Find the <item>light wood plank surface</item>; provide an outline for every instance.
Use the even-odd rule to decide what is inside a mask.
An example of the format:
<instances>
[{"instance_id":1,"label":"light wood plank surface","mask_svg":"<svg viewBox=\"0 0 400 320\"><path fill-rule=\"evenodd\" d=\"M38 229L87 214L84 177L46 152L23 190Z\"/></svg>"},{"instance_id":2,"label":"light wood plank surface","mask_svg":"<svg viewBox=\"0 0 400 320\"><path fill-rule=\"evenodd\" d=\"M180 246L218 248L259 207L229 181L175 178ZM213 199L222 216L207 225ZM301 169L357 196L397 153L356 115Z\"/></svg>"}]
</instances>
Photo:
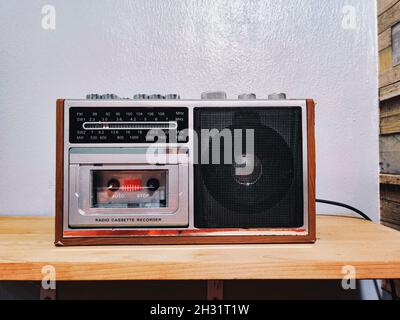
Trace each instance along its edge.
<instances>
[{"instance_id":1,"label":"light wood plank surface","mask_svg":"<svg viewBox=\"0 0 400 320\"><path fill-rule=\"evenodd\" d=\"M356 218L319 216L317 222L318 240L316 244L302 245L278 245L156 246L117 246L77 247L55 247L53 243L54 219L50 217L0 217L0 280L41 280L42 276L41 271L43 266L50 265L55 267L57 280L187 280L191 279L204 280L251 279L342 279L342 266L351 265L356 267L358 279L380 278L400 278L400 232Z\"/></svg>"}]
</instances>

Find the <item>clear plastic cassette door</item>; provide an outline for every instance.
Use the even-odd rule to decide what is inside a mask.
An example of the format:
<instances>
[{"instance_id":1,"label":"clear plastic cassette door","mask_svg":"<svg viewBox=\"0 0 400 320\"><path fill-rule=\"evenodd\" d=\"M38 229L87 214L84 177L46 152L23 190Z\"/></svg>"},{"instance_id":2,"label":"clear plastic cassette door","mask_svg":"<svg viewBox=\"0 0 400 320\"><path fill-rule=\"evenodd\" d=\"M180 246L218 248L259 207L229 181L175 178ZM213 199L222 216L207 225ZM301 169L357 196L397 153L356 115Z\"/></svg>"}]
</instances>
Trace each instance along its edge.
<instances>
[{"instance_id":1,"label":"clear plastic cassette door","mask_svg":"<svg viewBox=\"0 0 400 320\"><path fill-rule=\"evenodd\" d=\"M91 187L91 207L94 208L159 208L168 208L168 170L149 170L145 171L133 170L93 170L91 173L92 180Z\"/></svg>"}]
</instances>

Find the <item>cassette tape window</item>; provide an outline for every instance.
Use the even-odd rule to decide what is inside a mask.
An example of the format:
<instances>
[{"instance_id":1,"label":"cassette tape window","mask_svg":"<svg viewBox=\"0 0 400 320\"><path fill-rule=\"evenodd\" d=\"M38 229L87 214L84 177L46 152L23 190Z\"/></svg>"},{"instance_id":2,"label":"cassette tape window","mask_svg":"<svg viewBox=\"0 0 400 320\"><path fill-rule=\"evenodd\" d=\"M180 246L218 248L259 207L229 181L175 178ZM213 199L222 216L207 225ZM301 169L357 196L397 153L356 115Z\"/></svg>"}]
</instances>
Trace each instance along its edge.
<instances>
[{"instance_id":1,"label":"cassette tape window","mask_svg":"<svg viewBox=\"0 0 400 320\"><path fill-rule=\"evenodd\" d=\"M110 170L92 170L92 197L91 195L92 208L166 208L168 205L167 174L167 170L156 170L142 171L132 170L128 171Z\"/></svg>"}]
</instances>

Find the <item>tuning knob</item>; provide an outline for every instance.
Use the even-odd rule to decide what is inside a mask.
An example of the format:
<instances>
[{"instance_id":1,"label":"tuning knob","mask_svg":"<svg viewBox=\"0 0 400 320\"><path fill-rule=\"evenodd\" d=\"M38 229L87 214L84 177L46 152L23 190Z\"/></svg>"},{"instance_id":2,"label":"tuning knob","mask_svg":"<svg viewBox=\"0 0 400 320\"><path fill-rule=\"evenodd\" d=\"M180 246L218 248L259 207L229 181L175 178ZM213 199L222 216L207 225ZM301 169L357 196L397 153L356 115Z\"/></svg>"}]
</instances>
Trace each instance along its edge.
<instances>
[{"instance_id":1,"label":"tuning knob","mask_svg":"<svg viewBox=\"0 0 400 320\"><path fill-rule=\"evenodd\" d=\"M248 93L250 94L242 94L238 96L238 99L241 100L255 100L257 99L256 94L252 93Z\"/></svg>"},{"instance_id":2,"label":"tuning knob","mask_svg":"<svg viewBox=\"0 0 400 320\"><path fill-rule=\"evenodd\" d=\"M180 95L178 94L167 94L165 97L165 99L170 100L178 100L180 99Z\"/></svg>"},{"instance_id":3,"label":"tuning knob","mask_svg":"<svg viewBox=\"0 0 400 320\"><path fill-rule=\"evenodd\" d=\"M286 98L287 98L285 93L275 93L268 95L268 99L271 100L286 100Z\"/></svg>"},{"instance_id":4,"label":"tuning knob","mask_svg":"<svg viewBox=\"0 0 400 320\"><path fill-rule=\"evenodd\" d=\"M203 92L201 95L201 99L204 100L223 100L227 99L227 95L226 92L220 91L215 91L211 92Z\"/></svg>"}]
</instances>

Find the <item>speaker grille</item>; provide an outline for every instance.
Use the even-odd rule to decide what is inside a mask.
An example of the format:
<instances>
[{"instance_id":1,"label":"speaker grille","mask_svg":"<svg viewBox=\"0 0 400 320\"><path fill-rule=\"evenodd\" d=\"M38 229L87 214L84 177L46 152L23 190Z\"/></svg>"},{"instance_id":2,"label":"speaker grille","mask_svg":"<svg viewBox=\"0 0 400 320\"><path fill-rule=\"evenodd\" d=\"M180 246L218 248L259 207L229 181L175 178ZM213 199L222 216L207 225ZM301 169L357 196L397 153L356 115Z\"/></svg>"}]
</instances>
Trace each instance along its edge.
<instances>
[{"instance_id":1,"label":"speaker grille","mask_svg":"<svg viewBox=\"0 0 400 320\"><path fill-rule=\"evenodd\" d=\"M194 112L195 118L195 128L198 138L198 142L196 147L198 163L194 165L195 183L195 228L294 228L303 226L303 162L302 139L302 115L300 107L266 108L233 108L196 108ZM243 150L241 160L251 161L255 168L250 175L238 175L236 169L238 165L238 155L233 152L229 163L224 160L225 148L229 147L224 138L220 139L220 164L212 164L213 145L210 138L201 135L206 130L216 129L220 132L227 128L230 132L237 130L242 132ZM246 135L245 129L254 129L254 154L247 154ZM209 164L205 164L205 158L209 160ZM205 157L208 151L209 157Z\"/></svg>"}]
</instances>

